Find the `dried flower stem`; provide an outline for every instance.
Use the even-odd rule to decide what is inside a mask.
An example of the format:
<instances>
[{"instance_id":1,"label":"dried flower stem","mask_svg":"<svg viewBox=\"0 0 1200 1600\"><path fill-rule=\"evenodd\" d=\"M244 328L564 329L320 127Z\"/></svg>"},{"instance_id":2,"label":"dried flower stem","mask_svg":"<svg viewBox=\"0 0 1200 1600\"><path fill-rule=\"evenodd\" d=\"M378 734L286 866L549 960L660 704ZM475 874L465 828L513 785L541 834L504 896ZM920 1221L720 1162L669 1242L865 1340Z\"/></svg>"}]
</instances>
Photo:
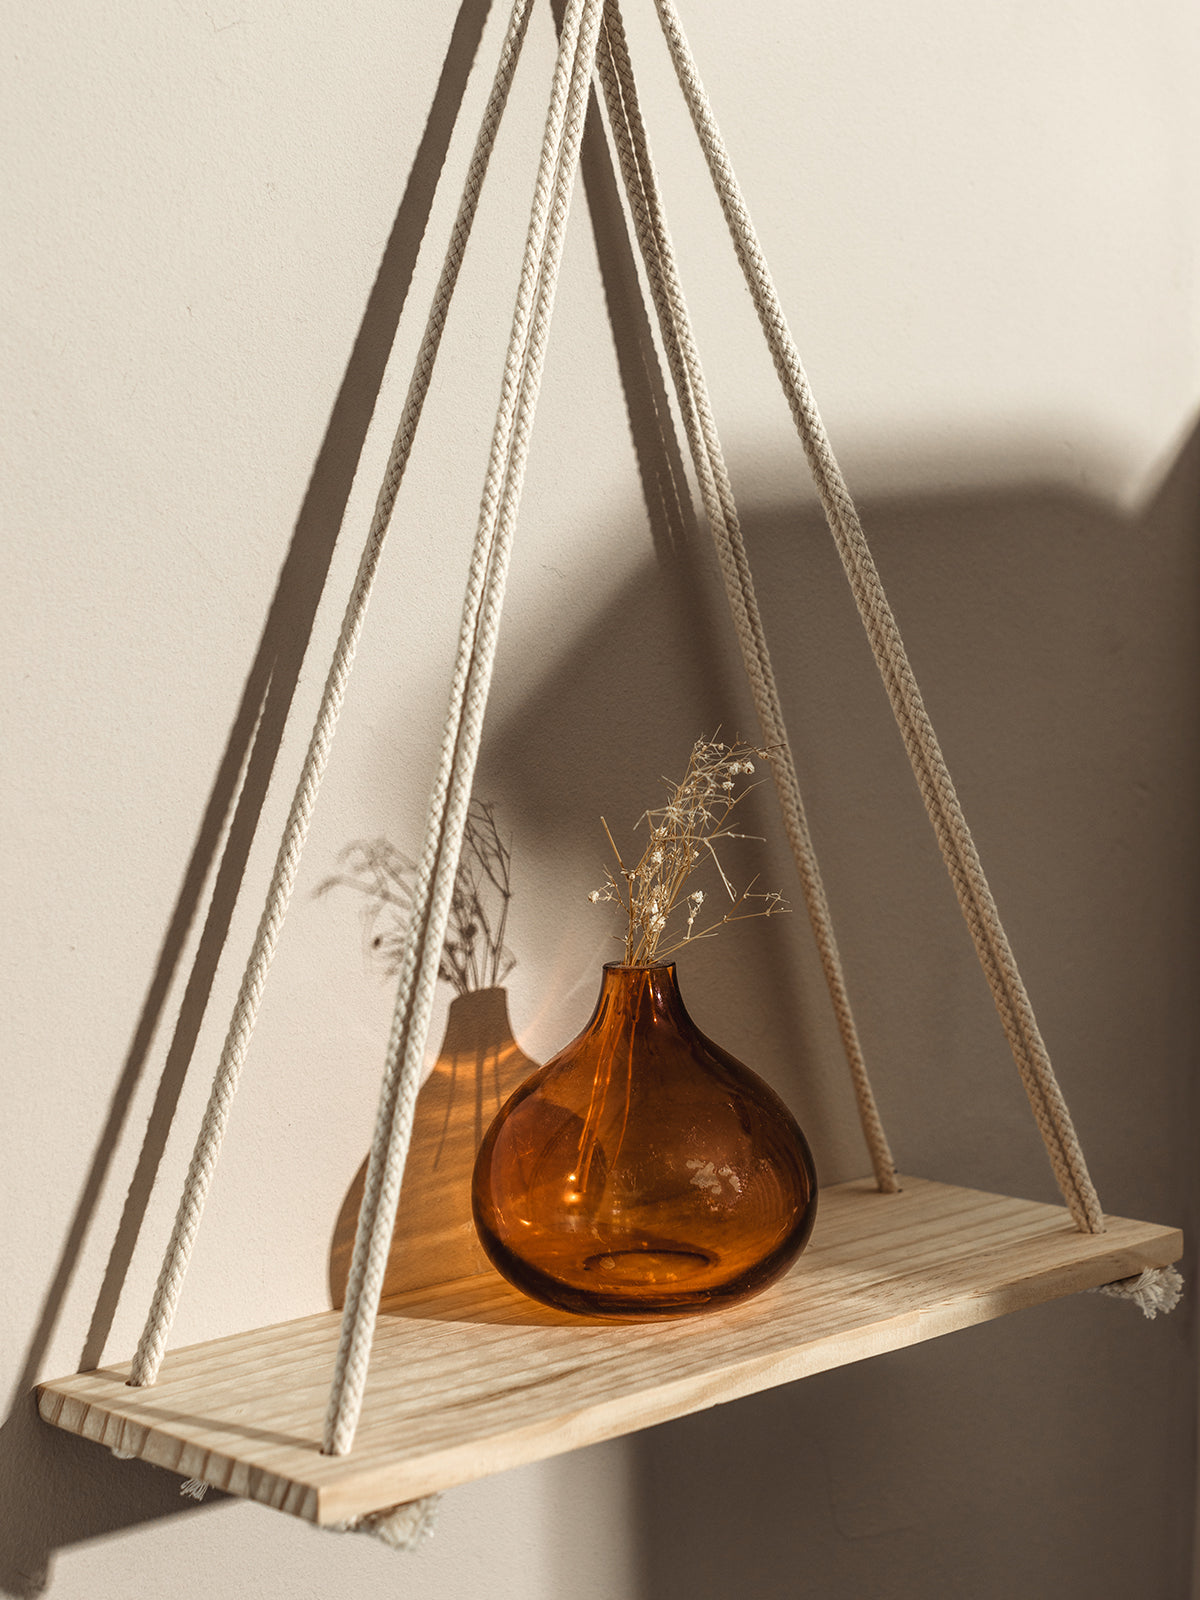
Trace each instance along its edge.
<instances>
[{"instance_id":1,"label":"dried flower stem","mask_svg":"<svg viewBox=\"0 0 1200 1600\"><path fill-rule=\"evenodd\" d=\"M627 869L605 819L600 818L617 862L617 872L607 870L605 887L591 892L589 900L616 902L626 914L625 965L652 966L690 942L713 936L725 924L755 916L769 916L789 908L778 893L754 893L753 881L737 892L721 864L717 846L746 836L729 827L730 816L749 788L737 786L737 778L754 773L753 757L770 760L769 752L736 742L730 745L714 740L697 739L682 783L667 782L667 805L643 814L651 836L636 867ZM684 895L686 883L706 859L715 867L730 906L721 917L695 932L694 926L706 896L701 888ZM753 901L762 902L755 910L744 909ZM674 916L676 922L668 935L668 924Z\"/></svg>"}]
</instances>

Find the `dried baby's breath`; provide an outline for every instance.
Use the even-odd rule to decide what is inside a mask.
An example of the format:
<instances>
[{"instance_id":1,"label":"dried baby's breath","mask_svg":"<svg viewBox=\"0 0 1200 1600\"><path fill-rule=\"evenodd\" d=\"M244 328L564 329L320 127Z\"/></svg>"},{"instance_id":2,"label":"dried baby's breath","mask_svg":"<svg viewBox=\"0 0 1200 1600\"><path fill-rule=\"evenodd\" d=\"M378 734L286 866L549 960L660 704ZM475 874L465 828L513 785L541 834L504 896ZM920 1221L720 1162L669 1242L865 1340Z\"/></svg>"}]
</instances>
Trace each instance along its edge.
<instances>
[{"instance_id":1,"label":"dried baby's breath","mask_svg":"<svg viewBox=\"0 0 1200 1600\"><path fill-rule=\"evenodd\" d=\"M729 826L731 814L752 785L741 785L738 780L753 775L756 761L770 760L769 752L736 742L732 744L700 738L695 744L682 783L667 782L667 805L643 814L650 836L638 865L627 869L605 820L601 820L617 861L617 872L608 869L605 886L588 894L590 902L616 902L627 914L625 965L650 966L691 942L714 935L725 924L754 916L768 916L790 909L778 893L754 892L754 880L738 892L723 869L718 849L729 841L748 837ZM689 878L708 861L714 866L729 904L723 915L699 929L695 926L707 898L703 888L684 893Z\"/></svg>"}]
</instances>

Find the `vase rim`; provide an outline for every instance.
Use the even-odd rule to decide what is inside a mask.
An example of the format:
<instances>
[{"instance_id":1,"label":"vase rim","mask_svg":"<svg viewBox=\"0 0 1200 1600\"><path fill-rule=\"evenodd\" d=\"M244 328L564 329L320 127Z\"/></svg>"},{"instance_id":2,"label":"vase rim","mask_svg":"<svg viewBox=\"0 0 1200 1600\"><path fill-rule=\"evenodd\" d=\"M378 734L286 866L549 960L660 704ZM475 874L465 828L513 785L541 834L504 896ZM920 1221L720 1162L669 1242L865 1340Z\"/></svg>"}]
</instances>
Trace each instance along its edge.
<instances>
[{"instance_id":1,"label":"vase rim","mask_svg":"<svg viewBox=\"0 0 1200 1600\"><path fill-rule=\"evenodd\" d=\"M665 972L673 970L677 964L673 961L642 963L608 962L603 963L603 970L617 972L631 972L635 971L648 972L656 971Z\"/></svg>"}]
</instances>

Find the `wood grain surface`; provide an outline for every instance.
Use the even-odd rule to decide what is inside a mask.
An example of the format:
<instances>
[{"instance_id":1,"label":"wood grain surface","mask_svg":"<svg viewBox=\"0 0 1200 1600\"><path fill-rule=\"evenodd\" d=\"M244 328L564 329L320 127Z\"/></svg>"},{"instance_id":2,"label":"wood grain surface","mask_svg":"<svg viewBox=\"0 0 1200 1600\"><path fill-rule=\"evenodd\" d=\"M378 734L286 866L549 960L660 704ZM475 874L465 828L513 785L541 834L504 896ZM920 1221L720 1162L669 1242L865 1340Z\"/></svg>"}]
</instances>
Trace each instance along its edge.
<instances>
[{"instance_id":1,"label":"wood grain surface","mask_svg":"<svg viewBox=\"0 0 1200 1600\"><path fill-rule=\"evenodd\" d=\"M1104 1235L1079 1234L1061 1208L906 1178L902 1194L881 1196L866 1179L824 1191L812 1243L784 1279L741 1307L677 1320L626 1324L576 1318L536 1305L490 1273L404 1293L386 1301L379 1318L363 1415L352 1455L323 1457L319 1445L340 1319L333 1311L171 1352L153 1389L130 1388L125 1365L40 1384L40 1413L55 1426L321 1524L332 1523L939 1335L1179 1259L1183 1239L1173 1228L1110 1217Z\"/></svg>"}]
</instances>

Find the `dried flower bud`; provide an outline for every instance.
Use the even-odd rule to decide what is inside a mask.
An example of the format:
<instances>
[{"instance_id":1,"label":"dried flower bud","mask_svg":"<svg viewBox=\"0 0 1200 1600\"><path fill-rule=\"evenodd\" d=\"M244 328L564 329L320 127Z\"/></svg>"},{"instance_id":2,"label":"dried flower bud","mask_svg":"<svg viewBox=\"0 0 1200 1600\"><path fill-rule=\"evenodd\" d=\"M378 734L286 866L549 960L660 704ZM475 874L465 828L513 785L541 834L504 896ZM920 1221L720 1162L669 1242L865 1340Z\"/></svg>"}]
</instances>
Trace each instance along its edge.
<instances>
[{"instance_id":1,"label":"dried flower bud","mask_svg":"<svg viewBox=\"0 0 1200 1600\"><path fill-rule=\"evenodd\" d=\"M718 852L730 841L746 837L729 826L729 818L741 797L735 778L756 771L750 755L770 755L736 741L732 744L702 738L695 741L683 781L668 784L663 804L643 814L650 837L641 859L631 869L622 860L614 842L620 878L627 888L623 894L616 874L610 877L609 891L590 897L618 902L627 914L626 963L647 966L697 937L709 937L724 923L787 908L779 897L752 893L751 886L739 893L728 879ZM694 925L705 900L704 890L685 891L685 880L702 861L712 861L732 905L713 925L694 934ZM660 954L659 941L675 915L680 919Z\"/></svg>"}]
</instances>

